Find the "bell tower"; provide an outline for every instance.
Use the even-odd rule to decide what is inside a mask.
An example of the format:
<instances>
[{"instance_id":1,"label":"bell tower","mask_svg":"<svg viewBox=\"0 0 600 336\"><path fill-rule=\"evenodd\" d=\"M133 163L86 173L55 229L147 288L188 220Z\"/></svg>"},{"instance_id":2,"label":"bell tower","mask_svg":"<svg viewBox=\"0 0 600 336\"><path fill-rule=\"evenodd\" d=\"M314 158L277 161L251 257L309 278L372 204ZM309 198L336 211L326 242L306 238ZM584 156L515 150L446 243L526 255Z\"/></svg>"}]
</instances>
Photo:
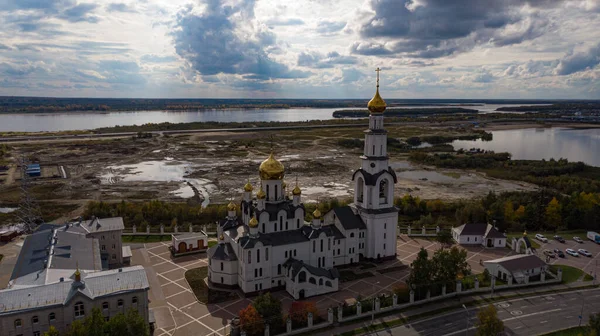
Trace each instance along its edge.
<instances>
[{"instance_id":1,"label":"bell tower","mask_svg":"<svg viewBox=\"0 0 600 336\"><path fill-rule=\"evenodd\" d=\"M389 165L389 157L387 151L387 132L384 128L384 119L383 115L387 106L379 92L379 74L381 70L376 68L377 82L375 95L368 103L367 107L370 112L369 119L369 129L365 130L364 151L361 157L361 167L354 172L353 179L355 185L354 208L361 217L367 227L365 257L375 259L396 256L396 237L398 210L394 205L394 184L398 181L395 172Z\"/></svg>"}]
</instances>

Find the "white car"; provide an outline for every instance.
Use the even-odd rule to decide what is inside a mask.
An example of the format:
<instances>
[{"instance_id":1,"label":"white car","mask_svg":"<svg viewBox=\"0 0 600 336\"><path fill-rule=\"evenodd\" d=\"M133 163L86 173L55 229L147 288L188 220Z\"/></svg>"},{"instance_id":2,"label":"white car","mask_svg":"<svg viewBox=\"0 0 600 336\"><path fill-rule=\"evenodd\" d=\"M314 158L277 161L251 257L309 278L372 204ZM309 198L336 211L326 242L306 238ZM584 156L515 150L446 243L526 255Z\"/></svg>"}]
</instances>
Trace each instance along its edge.
<instances>
[{"instance_id":1,"label":"white car","mask_svg":"<svg viewBox=\"0 0 600 336\"><path fill-rule=\"evenodd\" d=\"M570 255L576 257L580 256L579 255L575 250L571 249L566 249L565 252Z\"/></svg>"},{"instance_id":2,"label":"white car","mask_svg":"<svg viewBox=\"0 0 600 336\"><path fill-rule=\"evenodd\" d=\"M584 249L578 249L578 253L587 257L592 257L592 254L586 250Z\"/></svg>"},{"instance_id":3,"label":"white car","mask_svg":"<svg viewBox=\"0 0 600 336\"><path fill-rule=\"evenodd\" d=\"M579 237L573 237L573 240L579 243L583 243L583 240Z\"/></svg>"},{"instance_id":4,"label":"white car","mask_svg":"<svg viewBox=\"0 0 600 336\"><path fill-rule=\"evenodd\" d=\"M544 243L547 243L548 241L548 239L544 236L541 234L537 234L536 233L535 238L538 240Z\"/></svg>"}]
</instances>

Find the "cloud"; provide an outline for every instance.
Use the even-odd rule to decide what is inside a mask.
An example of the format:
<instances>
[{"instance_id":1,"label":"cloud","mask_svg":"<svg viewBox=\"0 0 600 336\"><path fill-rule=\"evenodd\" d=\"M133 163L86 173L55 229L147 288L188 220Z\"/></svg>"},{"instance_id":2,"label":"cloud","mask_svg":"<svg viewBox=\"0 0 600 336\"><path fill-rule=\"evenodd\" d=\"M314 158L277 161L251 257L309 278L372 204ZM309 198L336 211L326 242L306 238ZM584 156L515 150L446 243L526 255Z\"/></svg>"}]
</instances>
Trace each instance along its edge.
<instances>
[{"instance_id":1,"label":"cloud","mask_svg":"<svg viewBox=\"0 0 600 336\"><path fill-rule=\"evenodd\" d=\"M317 26L316 30L319 34L326 35L336 33L340 31L346 27L346 22L338 21L320 21Z\"/></svg>"},{"instance_id":2,"label":"cloud","mask_svg":"<svg viewBox=\"0 0 600 336\"><path fill-rule=\"evenodd\" d=\"M560 60L554 72L558 75L567 75L593 68L599 64L600 64L600 42L598 44L583 52L573 54L569 54L564 57Z\"/></svg>"},{"instance_id":3,"label":"cloud","mask_svg":"<svg viewBox=\"0 0 600 336\"><path fill-rule=\"evenodd\" d=\"M341 81L345 83L352 83L357 81L365 77L364 73L358 70L350 68L346 69L342 69L342 77Z\"/></svg>"},{"instance_id":4,"label":"cloud","mask_svg":"<svg viewBox=\"0 0 600 336\"><path fill-rule=\"evenodd\" d=\"M278 62L270 57L268 49L275 46L276 38L274 34L265 27L252 23L254 18L254 1L243 1L233 5L225 5L219 0L208 0L206 10L200 15L192 7L188 7L177 14L176 21L176 28L172 33L177 54L192 64L193 69L203 75L215 75L221 73L235 75L240 75L249 80L260 80L308 77L309 73L291 69L286 65Z\"/></svg>"},{"instance_id":5,"label":"cloud","mask_svg":"<svg viewBox=\"0 0 600 336\"><path fill-rule=\"evenodd\" d=\"M359 63L358 59L353 56L344 56L335 51L324 55L320 53L316 52L301 52L298 57L297 65L302 66L314 68L332 68L337 65L346 65L355 64Z\"/></svg>"},{"instance_id":6,"label":"cloud","mask_svg":"<svg viewBox=\"0 0 600 336\"><path fill-rule=\"evenodd\" d=\"M76 23L77 22L83 22L96 23L100 20L96 16L90 15L98 6L98 5L90 3L82 3L63 11L59 17L70 22Z\"/></svg>"},{"instance_id":7,"label":"cloud","mask_svg":"<svg viewBox=\"0 0 600 336\"><path fill-rule=\"evenodd\" d=\"M118 12L129 13L133 13L137 12L134 8L124 3L111 3L106 6L106 10L109 12Z\"/></svg>"},{"instance_id":8,"label":"cloud","mask_svg":"<svg viewBox=\"0 0 600 336\"><path fill-rule=\"evenodd\" d=\"M375 42L358 42L353 45L353 52L364 55L404 54L415 58L440 58L471 50L476 46L487 44L499 47L517 44L539 37L551 28L548 19L533 12L532 8L545 8L560 5L563 0L513 0L493 1L469 0L371 0L371 6L374 14L361 24L359 31L361 38L368 40L385 40L389 42L384 46Z\"/></svg>"},{"instance_id":9,"label":"cloud","mask_svg":"<svg viewBox=\"0 0 600 336\"><path fill-rule=\"evenodd\" d=\"M298 18L289 18L287 19L275 18L273 19L267 20L266 23L269 26L289 26L304 25L305 23L304 21Z\"/></svg>"},{"instance_id":10,"label":"cloud","mask_svg":"<svg viewBox=\"0 0 600 336\"><path fill-rule=\"evenodd\" d=\"M142 56L140 59L142 62L149 63L166 63L173 62L177 60L177 58L173 56L163 56L151 54L147 54Z\"/></svg>"}]
</instances>

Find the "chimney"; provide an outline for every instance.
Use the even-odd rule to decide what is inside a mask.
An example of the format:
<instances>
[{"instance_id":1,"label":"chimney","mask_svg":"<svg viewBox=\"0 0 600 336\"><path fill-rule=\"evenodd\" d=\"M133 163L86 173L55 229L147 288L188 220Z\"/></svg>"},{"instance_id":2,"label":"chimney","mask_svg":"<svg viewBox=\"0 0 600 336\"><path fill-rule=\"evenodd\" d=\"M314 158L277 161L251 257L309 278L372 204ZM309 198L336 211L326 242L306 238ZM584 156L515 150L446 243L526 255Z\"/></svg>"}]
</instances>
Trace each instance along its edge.
<instances>
[{"instance_id":1,"label":"chimney","mask_svg":"<svg viewBox=\"0 0 600 336\"><path fill-rule=\"evenodd\" d=\"M62 282L64 282L64 277L60 277L59 281Z\"/></svg>"}]
</instances>

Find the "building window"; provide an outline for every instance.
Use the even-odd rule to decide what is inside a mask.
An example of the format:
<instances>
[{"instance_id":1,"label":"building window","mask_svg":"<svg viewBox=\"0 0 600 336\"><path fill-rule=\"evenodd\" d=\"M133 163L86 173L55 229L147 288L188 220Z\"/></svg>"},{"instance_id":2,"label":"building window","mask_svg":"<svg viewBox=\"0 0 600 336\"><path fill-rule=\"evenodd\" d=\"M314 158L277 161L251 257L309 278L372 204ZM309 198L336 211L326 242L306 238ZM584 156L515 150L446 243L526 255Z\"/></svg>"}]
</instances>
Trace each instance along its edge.
<instances>
[{"instance_id":1,"label":"building window","mask_svg":"<svg viewBox=\"0 0 600 336\"><path fill-rule=\"evenodd\" d=\"M313 240L313 253L316 252L316 241Z\"/></svg>"},{"instance_id":2,"label":"building window","mask_svg":"<svg viewBox=\"0 0 600 336\"><path fill-rule=\"evenodd\" d=\"M33 316L32 319L32 324L35 324L39 323L39 319L37 315L35 316Z\"/></svg>"},{"instance_id":3,"label":"building window","mask_svg":"<svg viewBox=\"0 0 600 336\"><path fill-rule=\"evenodd\" d=\"M222 276L221 278L220 281L221 279L221 284L225 283L224 282L224 278Z\"/></svg>"},{"instance_id":4,"label":"building window","mask_svg":"<svg viewBox=\"0 0 600 336\"><path fill-rule=\"evenodd\" d=\"M256 256L257 260L257 263L260 263L260 249L258 249L257 252L257 258Z\"/></svg>"},{"instance_id":5,"label":"building window","mask_svg":"<svg viewBox=\"0 0 600 336\"><path fill-rule=\"evenodd\" d=\"M467 242L469 242L470 241L470 237L467 237Z\"/></svg>"},{"instance_id":6,"label":"building window","mask_svg":"<svg viewBox=\"0 0 600 336\"><path fill-rule=\"evenodd\" d=\"M477 242L477 237L475 237L475 242Z\"/></svg>"},{"instance_id":7,"label":"building window","mask_svg":"<svg viewBox=\"0 0 600 336\"><path fill-rule=\"evenodd\" d=\"M112 259L115 260L116 260L116 254L112 254Z\"/></svg>"},{"instance_id":8,"label":"building window","mask_svg":"<svg viewBox=\"0 0 600 336\"><path fill-rule=\"evenodd\" d=\"M108 310L109 308L109 303L107 302L103 302L102 305L102 309L104 310Z\"/></svg>"},{"instance_id":9,"label":"building window","mask_svg":"<svg viewBox=\"0 0 600 336\"><path fill-rule=\"evenodd\" d=\"M259 268L259 276L262 277L262 268Z\"/></svg>"},{"instance_id":10,"label":"building window","mask_svg":"<svg viewBox=\"0 0 600 336\"><path fill-rule=\"evenodd\" d=\"M382 238L386 239L386 233L384 233L384 237Z\"/></svg>"},{"instance_id":11,"label":"building window","mask_svg":"<svg viewBox=\"0 0 600 336\"><path fill-rule=\"evenodd\" d=\"M248 256L247 260L248 264L251 264L251 251L248 251L248 255L247 258Z\"/></svg>"},{"instance_id":12,"label":"building window","mask_svg":"<svg viewBox=\"0 0 600 336\"><path fill-rule=\"evenodd\" d=\"M319 286L323 286L323 279L321 279L323 278L319 279Z\"/></svg>"},{"instance_id":13,"label":"building window","mask_svg":"<svg viewBox=\"0 0 600 336\"><path fill-rule=\"evenodd\" d=\"M331 240L329 237L328 242L328 250L331 250Z\"/></svg>"},{"instance_id":14,"label":"building window","mask_svg":"<svg viewBox=\"0 0 600 336\"><path fill-rule=\"evenodd\" d=\"M323 252L323 247L324 243L323 245L323 239L321 239L320 242L320 251Z\"/></svg>"},{"instance_id":15,"label":"building window","mask_svg":"<svg viewBox=\"0 0 600 336\"><path fill-rule=\"evenodd\" d=\"M277 269L277 274L280 275L281 275L281 264L278 264Z\"/></svg>"},{"instance_id":16,"label":"building window","mask_svg":"<svg viewBox=\"0 0 600 336\"><path fill-rule=\"evenodd\" d=\"M306 282L306 273L307 272L303 271L299 273L298 277L298 281L299 283L303 283Z\"/></svg>"},{"instance_id":17,"label":"building window","mask_svg":"<svg viewBox=\"0 0 600 336\"><path fill-rule=\"evenodd\" d=\"M125 302L121 299L119 299L117 303L117 306L120 308L122 308L124 303Z\"/></svg>"},{"instance_id":18,"label":"building window","mask_svg":"<svg viewBox=\"0 0 600 336\"><path fill-rule=\"evenodd\" d=\"M258 269L254 269L254 277L257 278L258 276Z\"/></svg>"},{"instance_id":19,"label":"building window","mask_svg":"<svg viewBox=\"0 0 600 336\"><path fill-rule=\"evenodd\" d=\"M40 331L34 331L33 334L33 336L40 336Z\"/></svg>"},{"instance_id":20,"label":"building window","mask_svg":"<svg viewBox=\"0 0 600 336\"><path fill-rule=\"evenodd\" d=\"M112 248L115 249L116 248L116 244L112 244ZM190 245L191 247L191 244Z\"/></svg>"},{"instance_id":21,"label":"building window","mask_svg":"<svg viewBox=\"0 0 600 336\"><path fill-rule=\"evenodd\" d=\"M297 254L296 249L295 248L293 252L294 258Z\"/></svg>"},{"instance_id":22,"label":"building window","mask_svg":"<svg viewBox=\"0 0 600 336\"><path fill-rule=\"evenodd\" d=\"M270 200L270 187L268 184L266 187L267 199Z\"/></svg>"},{"instance_id":23,"label":"building window","mask_svg":"<svg viewBox=\"0 0 600 336\"><path fill-rule=\"evenodd\" d=\"M326 281L325 284L326 287L332 287L332 283L330 281Z\"/></svg>"},{"instance_id":24,"label":"building window","mask_svg":"<svg viewBox=\"0 0 600 336\"><path fill-rule=\"evenodd\" d=\"M284 251L286 252L284 253L286 260L288 257L288 251Z\"/></svg>"},{"instance_id":25,"label":"building window","mask_svg":"<svg viewBox=\"0 0 600 336\"><path fill-rule=\"evenodd\" d=\"M74 314L76 318L85 316L85 311L83 302L80 301L76 303L74 307Z\"/></svg>"},{"instance_id":26,"label":"building window","mask_svg":"<svg viewBox=\"0 0 600 336\"><path fill-rule=\"evenodd\" d=\"M223 271L224 269L224 264L222 261L220 264L220 270Z\"/></svg>"},{"instance_id":27,"label":"building window","mask_svg":"<svg viewBox=\"0 0 600 336\"><path fill-rule=\"evenodd\" d=\"M285 229L288 230L288 221L286 221L285 224Z\"/></svg>"},{"instance_id":28,"label":"building window","mask_svg":"<svg viewBox=\"0 0 600 336\"><path fill-rule=\"evenodd\" d=\"M50 313L48 317L49 322L51 322L55 321L56 317L55 318L55 313Z\"/></svg>"},{"instance_id":29,"label":"building window","mask_svg":"<svg viewBox=\"0 0 600 336\"><path fill-rule=\"evenodd\" d=\"M14 322L15 329L16 328L20 328L22 325L22 320L20 319L16 319Z\"/></svg>"},{"instance_id":30,"label":"building window","mask_svg":"<svg viewBox=\"0 0 600 336\"><path fill-rule=\"evenodd\" d=\"M339 255L341 254L341 253L339 248L337 251L338 256Z\"/></svg>"},{"instance_id":31,"label":"building window","mask_svg":"<svg viewBox=\"0 0 600 336\"><path fill-rule=\"evenodd\" d=\"M309 283L312 284L316 285L316 279L314 277L310 277L309 279Z\"/></svg>"},{"instance_id":32,"label":"building window","mask_svg":"<svg viewBox=\"0 0 600 336\"><path fill-rule=\"evenodd\" d=\"M105 238L105 237L103 234L101 237L101 240L104 240Z\"/></svg>"},{"instance_id":33,"label":"building window","mask_svg":"<svg viewBox=\"0 0 600 336\"><path fill-rule=\"evenodd\" d=\"M385 222L384 225L384 229L386 229L387 224Z\"/></svg>"},{"instance_id":34,"label":"building window","mask_svg":"<svg viewBox=\"0 0 600 336\"><path fill-rule=\"evenodd\" d=\"M352 233L354 232L350 233L350 238L354 238L354 233Z\"/></svg>"},{"instance_id":35,"label":"building window","mask_svg":"<svg viewBox=\"0 0 600 336\"><path fill-rule=\"evenodd\" d=\"M262 232L265 233L266 233L265 223L263 223L262 226Z\"/></svg>"},{"instance_id":36,"label":"building window","mask_svg":"<svg viewBox=\"0 0 600 336\"><path fill-rule=\"evenodd\" d=\"M132 297L132 304L137 304L138 301L137 296L133 296L135 297Z\"/></svg>"},{"instance_id":37,"label":"building window","mask_svg":"<svg viewBox=\"0 0 600 336\"><path fill-rule=\"evenodd\" d=\"M386 249L386 245L384 242L383 247L384 251Z\"/></svg>"},{"instance_id":38,"label":"building window","mask_svg":"<svg viewBox=\"0 0 600 336\"><path fill-rule=\"evenodd\" d=\"M283 229L283 218L281 217L279 218L280 226L280 231L284 230Z\"/></svg>"},{"instance_id":39,"label":"building window","mask_svg":"<svg viewBox=\"0 0 600 336\"><path fill-rule=\"evenodd\" d=\"M274 232L278 231L277 230L277 223L274 223Z\"/></svg>"},{"instance_id":40,"label":"building window","mask_svg":"<svg viewBox=\"0 0 600 336\"><path fill-rule=\"evenodd\" d=\"M102 245L101 248L102 251L105 251L106 250L106 246L104 245Z\"/></svg>"},{"instance_id":41,"label":"building window","mask_svg":"<svg viewBox=\"0 0 600 336\"><path fill-rule=\"evenodd\" d=\"M300 221L301 220L297 219L297 228L301 227L300 226Z\"/></svg>"}]
</instances>

